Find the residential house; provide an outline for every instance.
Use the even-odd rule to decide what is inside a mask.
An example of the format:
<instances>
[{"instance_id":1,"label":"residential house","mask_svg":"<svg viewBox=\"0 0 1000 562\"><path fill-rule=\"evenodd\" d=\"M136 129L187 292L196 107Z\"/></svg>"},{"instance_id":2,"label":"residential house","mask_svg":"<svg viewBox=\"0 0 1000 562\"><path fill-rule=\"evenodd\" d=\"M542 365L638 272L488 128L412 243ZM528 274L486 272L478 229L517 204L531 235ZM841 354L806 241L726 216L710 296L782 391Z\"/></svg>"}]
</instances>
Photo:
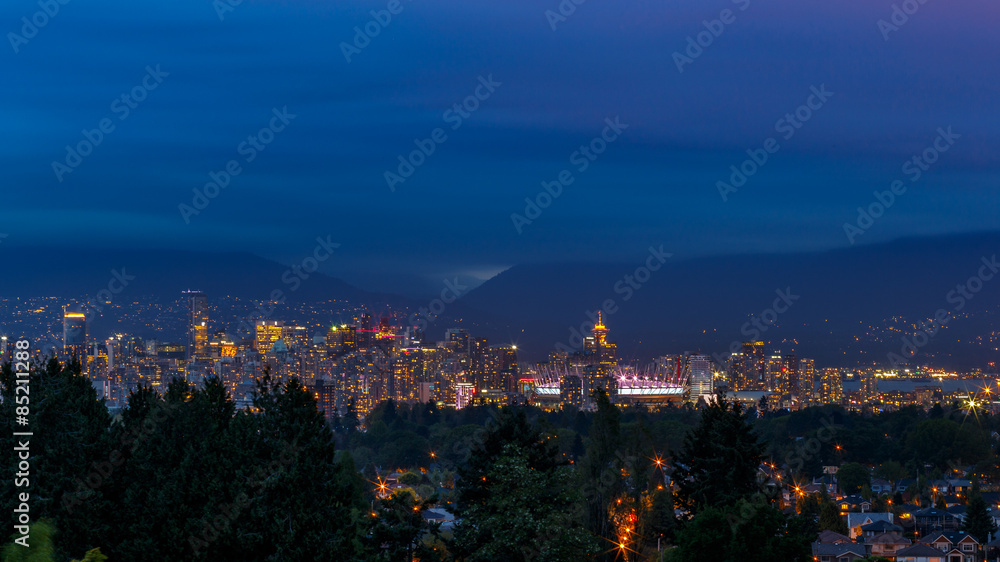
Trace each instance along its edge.
<instances>
[{"instance_id":1,"label":"residential house","mask_svg":"<svg viewBox=\"0 0 1000 562\"><path fill-rule=\"evenodd\" d=\"M959 495L967 495L972 489L972 481L961 479L953 479L949 481L949 492Z\"/></svg>"},{"instance_id":2,"label":"residential house","mask_svg":"<svg viewBox=\"0 0 1000 562\"><path fill-rule=\"evenodd\" d=\"M886 493L887 494L891 494L893 491L891 483L887 480L879 479L873 479L870 486L873 493L878 494Z\"/></svg>"},{"instance_id":3,"label":"residential house","mask_svg":"<svg viewBox=\"0 0 1000 562\"><path fill-rule=\"evenodd\" d=\"M902 527L886 520L879 520L865 525L861 525L861 536L867 538L871 538L884 533L902 533L903 529Z\"/></svg>"},{"instance_id":4,"label":"residential house","mask_svg":"<svg viewBox=\"0 0 1000 562\"><path fill-rule=\"evenodd\" d=\"M817 542L828 543L838 543L853 542L850 537L840 534L830 530L825 530L820 532L818 537Z\"/></svg>"},{"instance_id":5,"label":"residential house","mask_svg":"<svg viewBox=\"0 0 1000 562\"><path fill-rule=\"evenodd\" d=\"M913 513L913 517L917 528L922 534L928 534L934 531L939 530L952 531L958 529L958 521L955 516L945 511L934 508L924 508Z\"/></svg>"},{"instance_id":6,"label":"residential house","mask_svg":"<svg viewBox=\"0 0 1000 562\"><path fill-rule=\"evenodd\" d=\"M944 554L940 551L927 545L919 543L899 550L896 554L896 562L946 562Z\"/></svg>"},{"instance_id":7,"label":"residential house","mask_svg":"<svg viewBox=\"0 0 1000 562\"><path fill-rule=\"evenodd\" d=\"M842 498L838 502L842 513L849 512L870 512L872 509L872 503L858 495L853 495Z\"/></svg>"},{"instance_id":8,"label":"residential house","mask_svg":"<svg viewBox=\"0 0 1000 562\"><path fill-rule=\"evenodd\" d=\"M866 557L867 553L866 545L852 542L840 543L827 543L815 542L812 544L813 560L820 562L851 562Z\"/></svg>"},{"instance_id":9,"label":"residential house","mask_svg":"<svg viewBox=\"0 0 1000 562\"><path fill-rule=\"evenodd\" d=\"M866 543L869 547L871 556L880 556L893 560L897 556L897 552L911 545L912 541L894 532L885 533L866 539Z\"/></svg>"},{"instance_id":10,"label":"residential house","mask_svg":"<svg viewBox=\"0 0 1000 562\"><path fill-rule=\"evenodd\" d=\"M938 531L921 538L920 542L933 547L946 554L945 562L978 562L982 559L979 555L980 543L971 535L963 531Z\"/></svg>"},{"instance_id":11,"label":"residential house","mask_svg":"<svg viewBox=\"0 0 1000 562\"><path fill-rule=\"evenodd\" d=\"M878 521L885 521L889 523L893 523L893 513L848 513L847 518L848 528L850 532L850 536L852 540L862 535L862 526L869 525Z\"/></svg>"}]
</instances>

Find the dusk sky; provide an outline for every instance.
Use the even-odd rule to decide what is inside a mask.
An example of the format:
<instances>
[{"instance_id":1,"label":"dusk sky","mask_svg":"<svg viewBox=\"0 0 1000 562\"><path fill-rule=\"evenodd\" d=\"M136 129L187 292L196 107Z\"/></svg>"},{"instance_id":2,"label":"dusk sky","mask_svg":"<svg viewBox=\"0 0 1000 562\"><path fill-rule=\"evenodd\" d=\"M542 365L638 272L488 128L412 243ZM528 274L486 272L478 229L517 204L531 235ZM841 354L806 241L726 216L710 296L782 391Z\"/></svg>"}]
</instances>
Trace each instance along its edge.
<instances>
[{"instance_id":1,"label":"dusk sky","mask_svg":"<svg viewBox=\"0 0 1000 562\"><path fill-rule=\"evenodd\" d=\"M0 231L3 245L246 251L291 264L311 252L318 235L342 244L322 270L369 289L405 291L410 279L437 284L448 275L488 277L513 264L566 261L639 261L651 245L663 245L678 258L717 254L814 250L849 246L843 227L898 178L908 189L856 243L864 244L904 237L996 229L1000 202L1000 33L1000 2L928 0L886 39L877 22L893 17L892 0L585 1L553 29L545 11L559 12L558 0L488 2L401 0L402 10L348 61L343 49L388 1L245 0L220 16L210 0L68 2L25 43L12 38L40 8L35 0L5 0L0 7L5 37L0 115L6 128L0 152ZM724 202L716 186L771 136L781 146L754 175ZM519 235L511 218L566 168L574 181ZM188 223L178 209L233 159L243 170ZM448 136L409 178L390 189L384 177L438 127ZM911 182L902 169L906 160L932 146L941 128L961 135L918 181ZM627 128L582 173L570 158L617 117ZM727 8L735 19L679 72L674 56ZM295 116L250 163L238 147L284 108ZM774 126L823 86L833 94L788 140ZM114 127L77 167L60 175L52 169L106 117ZM491 76L495 84L457 129L447 113ZM114 100L142 85L149 66L165 73L126 116Z\"/></svg>"}]
</instances>

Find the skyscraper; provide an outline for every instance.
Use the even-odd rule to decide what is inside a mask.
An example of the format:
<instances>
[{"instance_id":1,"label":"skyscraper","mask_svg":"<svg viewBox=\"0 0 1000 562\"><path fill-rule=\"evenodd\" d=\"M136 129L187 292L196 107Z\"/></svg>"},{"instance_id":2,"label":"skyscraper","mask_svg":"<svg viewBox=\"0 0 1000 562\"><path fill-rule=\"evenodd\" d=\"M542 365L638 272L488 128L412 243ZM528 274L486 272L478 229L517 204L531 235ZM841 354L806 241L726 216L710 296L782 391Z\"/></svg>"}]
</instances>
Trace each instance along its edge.
<instances>
[{"instance_id":1,"label":"skyscraper","mask_svg":"<svg viewBox=\"0 0 1000 562\"><path fill-rule=\"evenodd\" d=\"M843 384L841 375L838 369L832 368L825 368L822 370L821 387L821 398L823 403L831 404L840 404L843 399Z\"/></svg>"},{"instance_id":2,"label":"skyscraper","mask_svg":"<svg viewBox=\"0 0 1000 562\"><path fill-rule=\"evenodd\" d=\"M467 329L457 328L446 329L445 340L450 348L451 347L455 352L467 354L469 353L469 348L470 338Z\"/></svg>"},{"instance_id":3,"label":"skyscraper","mask_svg":"<svg viewBox=\"0 0 1000 562\"><path fill-rule=\"evenodd\" d=\"M860 383L860 391L862 399L866 404L874 404L878 399L878 395L877 380L874 371L870 369L865 369L859 373Z\"/></svg>"},{"instance_id":4,"label":"skyscraper","mask_svg":"<svg viewBox=\"0 0 1000 562\"><path fill-rule=\"evenodd\" d=\"M766 390L767 382L766 360L763 341L742 342L742 360L740 366L735 373L736 377L734 389L739 390L759 391Z\"/></svg>"},{"instance_id":5,"label":"skyscraper","mask_svg":"<svg viewBox=\"0 0 1000 562\"><path fill-rule=\"evenodd\" d=\"M815 385L816 381L815 372L815 363L813 359L804 358L799 360L799 387L798 391L800 404L807 405L815 401Z\"/></svg>"},{"instance_id":6,"label":"skyscraper","mask_svg":"<svg viewBox=\"0 0 1000 562\"><path fill-rule=\"evenodd\" d=\"M796 354L785 354L782 358L782 366L780 391L784 394L799 394L800 384L799 362Z\"/></svg>"},{"instance_id":7,"label":"skyscraper","mask_svg":"<svg viewBox=\"0 0 1000 562\"><path fill-rule=\"evenodd\" d=\"M690 358L689 368L690 374L690 398L691 402L695 403L702 399L708 399L712 396L714 389L710 358L706 355L695 355Z\"/></svg>"},{"instance_id":8,"label":"skyscraper","mask_svg":"<svg viewBox=\"0 0 1000 562\"><path fill-rule=\"evenodd\" d=\"M208 307L206 295L200 291L193 291L189 290L184 292L188 297L188 326L187 359L191 361L207 355L208 337Z\"/></svg>"},{"instance_id":9,"label":"skyscraper","mask_svg":"<svg viewBox=\"0 0 1000 562\"><path fill-rule=\"evenodd\" d=\"M481 390L487 388L491 388L490 383L487 379L487 375L489 348L488 338L484 337L478 337L471 340L470 351L470 371L473 377L473 381L477 390Z\"/></svg>"},{"instance_id":10,"label":"skyscraper","mask_svg":"<svg viewBox=\"0 0 1000 562\"><path fill-rule=\"evenodd\" d=\"M269 353L275 342L281 338L284 321L270 321L262 320L257 322L256 326L255 341L255 348L258 353L263 354Z\"/></svg>"},{"instance_id":11,"label":"skyscraper","mask_svg":"<svg viewBox=\"0 0 1000 562\"><path fill-rule=\"evenodd\" d=\"M76 356L82 363L86 363L87 331L87 319L85 313L78 311L71 311L71 306L63 306L63 335L64 343L63 350L67 357Z\"/></svg>"}]
</instances>

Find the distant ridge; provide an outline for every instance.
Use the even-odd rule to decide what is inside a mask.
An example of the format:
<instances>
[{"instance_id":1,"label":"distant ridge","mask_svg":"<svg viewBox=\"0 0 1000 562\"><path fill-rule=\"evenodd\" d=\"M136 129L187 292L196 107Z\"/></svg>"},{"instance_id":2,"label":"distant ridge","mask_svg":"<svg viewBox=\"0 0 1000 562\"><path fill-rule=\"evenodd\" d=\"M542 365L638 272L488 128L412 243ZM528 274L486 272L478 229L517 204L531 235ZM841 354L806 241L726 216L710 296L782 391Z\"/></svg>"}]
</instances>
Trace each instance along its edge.
<instances>
[{"instance_id":1,"label":"distant ridge","mask_svg":"<svg viewBox=\"0 0 1000 562\"><path fill-rule=\"evenodd\" d=\"M888 351L900 352L904 333L906 320L912 324L932 316L939 307L950 311L956 306L945 301L948 292L979 272L982 258L1000 254L1000 233L992 232L966 235L908 239L823 252L683 259L677 247L663 246L674 256L625 302L626 292L615 292L615 283L642 265L642 260L617 264L551 264L514 266L467 294L460 302L474 310L508 319L511 326L523 326L519 347L529 356L542 359L557 342L568 342L571 327L586 321L586 309L594 311L607 299L615 299L618 311L604 316L612 340L618 342L620 354L647 360L656 354L695 351L724 354L731 342L748 339L741 329L747 321L771 307L778 289L789 289L800 297L761 337L774 349L814 358L827 365L885 362ZM962 314L921 348L917 359L940 365L980 365L1000 359L1000 315L1000 274L967 303ZM511 328L499 325L490 335L505 337ZM878 327L871 334L866 326Z\"/></svg>"}]
</instances>

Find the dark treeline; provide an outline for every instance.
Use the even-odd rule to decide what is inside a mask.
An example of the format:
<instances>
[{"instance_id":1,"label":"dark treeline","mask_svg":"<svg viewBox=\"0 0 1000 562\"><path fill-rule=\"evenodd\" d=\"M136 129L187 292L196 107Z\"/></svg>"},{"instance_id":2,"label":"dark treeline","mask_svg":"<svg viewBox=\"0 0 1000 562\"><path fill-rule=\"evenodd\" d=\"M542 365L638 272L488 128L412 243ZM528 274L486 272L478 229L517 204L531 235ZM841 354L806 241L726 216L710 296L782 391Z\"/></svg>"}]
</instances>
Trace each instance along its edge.
<instances>
[{"instance_id":1,"label":"dark treeline","mask_svg":"<svg viewBox=\"0 0 1000 562\"><path fill-rule=\"evenodd\" d=\"M172 559L226 561L343 560L423 561L704 560L708 548L716 560L807 560L816 531L836 524L819 506L798 506L799 516L783 513L778 484L758 470L763 462L794 479L820 475L824 465L860 462L894 478L934 478L956 464L973 465L985 476L997 472L992 433L998 421L981 413L970 418L960 408L910 409L868 418L833 407L759 415L725 399L699 411L689 406L654 410L613 406L603 394L596 395L597 411L584 412L571 408L549 413L532 407L440 409L431 404L380 403L361 426L352 412L326 422L312 395L297 382L259 381L253 409L239 411L218 380L210 379L199 389L175 380L162 395L148 388L134 391L121 415L111 416L76 363L49 362L31 372L31 534L39 549L52 542L52 560L99 559L139 561ZM3 419L12 427L14 416L13 372L7 364L0 375ZM447 509L457 517L454 527L431 523L424 515L432 508ZM12 479L2 479L4 506L12 514L17 503ZM9 431L0 440L8 452L15 446ZM7 474L16 473L16 457L7 455ZM4 560L25 554L8 545ZM863 492L867 483L861 470L856 485ZM393 488L379 488L392 475Z\"/></svg>"}]
</instances>

